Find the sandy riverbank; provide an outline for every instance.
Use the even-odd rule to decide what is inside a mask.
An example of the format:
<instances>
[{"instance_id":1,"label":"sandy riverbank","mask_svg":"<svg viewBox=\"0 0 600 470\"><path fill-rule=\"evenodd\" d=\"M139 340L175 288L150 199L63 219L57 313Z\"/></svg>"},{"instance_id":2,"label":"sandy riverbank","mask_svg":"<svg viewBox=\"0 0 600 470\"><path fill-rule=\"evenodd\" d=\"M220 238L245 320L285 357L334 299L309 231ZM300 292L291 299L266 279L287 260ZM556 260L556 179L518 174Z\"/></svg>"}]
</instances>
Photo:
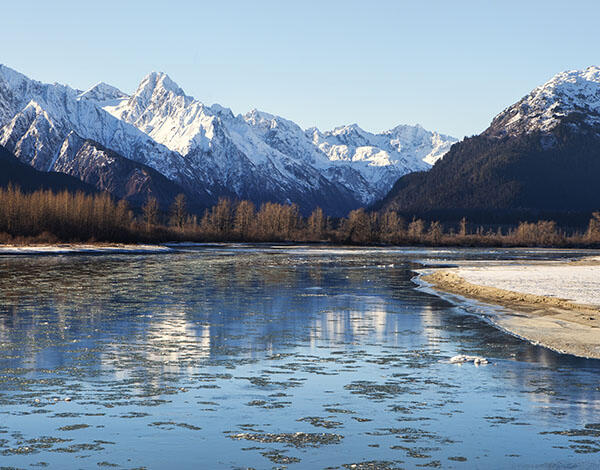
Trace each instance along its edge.
<instances>
[{"instance_id":1,"label":"sandy riverbank","mask_svg":"<svg viewBox=\"0 0 600 470\"><path fill-rule=\"evenodd\" d=\"M600 358L600 258L592 258L572 263L548 263L498 265L482 267L465 266L453 269L442 269L422 276L422 280L439 290L484 302L510 308L502 313L491 313L490 320L503 329L532 342L561 352L583 357Z\"/></svg>"},{"instance_id":2,"label":"sandy riverbank","mask_svg":"<svg viewBox=\"0 0 600 470\"><path fill-rule=\"evenodd\" d=\"M157 245L114 244L57 244L55 245L0 245L0 256L5 255L32 255L41 254L45 255L54 254L75 254L79 253L86 254L105 254L116 253L114 254L125 253L139 254L148 253L160 253L174 251L167 246Z\"/></svg>"}]
</instances>

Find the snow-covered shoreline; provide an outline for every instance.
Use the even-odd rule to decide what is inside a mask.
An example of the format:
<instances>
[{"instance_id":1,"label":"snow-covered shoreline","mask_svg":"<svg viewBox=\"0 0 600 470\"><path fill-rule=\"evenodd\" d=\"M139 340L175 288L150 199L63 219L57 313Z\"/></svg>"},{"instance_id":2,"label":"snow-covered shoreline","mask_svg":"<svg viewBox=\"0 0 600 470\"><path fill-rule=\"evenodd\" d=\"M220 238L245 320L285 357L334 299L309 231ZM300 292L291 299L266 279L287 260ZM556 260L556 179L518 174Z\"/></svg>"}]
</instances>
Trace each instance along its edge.
<instances>
[{"instance_id":1,"label":"snow-covered shoreline","mask_svg":"<svg viewBox=\"0 0 600 470\"><path fill-rule=\"evenodd\" d=\"M86 254L124 254L128 253L133 254L145 254L170 252L174 250L169 247L161 245L145 245L123 244L98 245L94 244L68 244L46 245L4 245L0 244L0 256L7 255L33 255Z\"/></svg>"},{"instance_id":2,"label":"snow-covered shoreline","mask_svg":"<svg viewBox=\"0 0 600 470\"><path fill-rule=\"evenodd\" d=\"M600 358L600 258L595 257L575 262L541 262L502 264L487 266L460 265L456 268L424 272L420 279L438 290L475 300L508 308L490 311L488 319L499 328L531 342L560 352L588 358Z\"/></svg>"},{"instance_id":3,"label":"snow-covered shoreline","mask_svg":"<svg viewBox=\"0 0 600 470\"><path fill-rule=\"evenodd\" d=\"M477 267L460 267L455 271L457 275L472 284L496 288L514 292L564 299L574 303L592 306L600 306L600 264L582 264L570 263L556 264L544 263L529 265L508 265Z\"/></svg>"}]
</instances>

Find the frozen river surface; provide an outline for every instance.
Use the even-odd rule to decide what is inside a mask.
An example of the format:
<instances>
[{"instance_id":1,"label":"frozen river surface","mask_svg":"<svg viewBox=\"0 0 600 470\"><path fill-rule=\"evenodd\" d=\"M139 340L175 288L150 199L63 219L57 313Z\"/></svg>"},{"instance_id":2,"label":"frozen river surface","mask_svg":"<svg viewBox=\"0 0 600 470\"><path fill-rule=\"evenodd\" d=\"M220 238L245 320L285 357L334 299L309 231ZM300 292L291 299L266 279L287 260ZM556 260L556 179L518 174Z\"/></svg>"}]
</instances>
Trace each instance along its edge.
<instances>
[{"instance_id":1,"label":"frozen river surface","mask_svg":"<svg viewBox=\"0 0 600 470\"><path fill-rule=\"evenodd\" d=\"M559 355L502 333L481 319L485 307L463 303L454 304L417 287L412 280L419 263L452 264L453 260L555 259L576 257L579 253L526 250L484 250L359 249L290 247L216 246L179 249L171 253L0 257L0 468L252 468L329 469L460 468L596 468L600 458L600 362ZM460 353L488 357L489 365L451 364L449 358Z\"/></svg>"}]
</instances>

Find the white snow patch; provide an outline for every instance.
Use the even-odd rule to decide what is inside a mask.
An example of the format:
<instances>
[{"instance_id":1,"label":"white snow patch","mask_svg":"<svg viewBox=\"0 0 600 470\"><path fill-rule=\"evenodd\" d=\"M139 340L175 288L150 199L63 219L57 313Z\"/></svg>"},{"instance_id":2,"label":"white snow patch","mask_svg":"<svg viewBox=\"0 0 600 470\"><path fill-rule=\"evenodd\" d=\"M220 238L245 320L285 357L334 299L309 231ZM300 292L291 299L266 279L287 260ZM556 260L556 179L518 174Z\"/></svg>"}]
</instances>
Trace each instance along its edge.
<instances>
[{"instance_id":1,"label":"white snow patch","mask_svg":"<svg viewBox=\"0 0 600 470\"><path fill-rule=\"evenodd\" d=\"M474 363L476 365L487 364L490 362L485 358L480 356L462 355L457 355L450 358L449 362L455 364L461 364L465 363L470 362Z\"/></svg>"},{"instance_id":2,"label":"white snow patch","mask_svg":"<svg viewBox=\"0 0 600 470\"><path fill-rule=\"evenodd\" d=\"M546 264L542 265L514 265L475 267L462 267L456 270L456 274L472 284L496 288L521 293L564 299L575 303L600 306L600 265L572 265L568 264L552 265Z\"/></svg>"},{"instance_id":3,"label":"white snow patch","mask_svg":"<svg viewBox=\"0 0 600 470\"><path fill-rule=\"evenodd\" d=\"M528 132L539 130L546 132L553 128L566 116L575 112L583 113L585 121L591 125L600 125L600 67L591 66L583 70L574 70L562 72L556 75L544 84L536 88L518 102L503 111L495 117L492 126L496 123L510 133L523 131Z\"/></svg>"}]
</instances>

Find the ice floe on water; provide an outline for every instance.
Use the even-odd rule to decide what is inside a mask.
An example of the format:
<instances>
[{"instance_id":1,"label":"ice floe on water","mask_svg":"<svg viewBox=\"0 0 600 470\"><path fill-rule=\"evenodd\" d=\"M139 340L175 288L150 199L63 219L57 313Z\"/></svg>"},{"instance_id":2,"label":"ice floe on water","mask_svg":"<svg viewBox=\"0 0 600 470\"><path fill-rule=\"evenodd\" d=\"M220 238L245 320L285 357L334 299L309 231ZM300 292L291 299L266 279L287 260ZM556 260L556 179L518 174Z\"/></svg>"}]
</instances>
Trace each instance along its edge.
<instances>
[{"instance_id":1,"label":"ice floe on water","mask_svg":"<svg viewBox=\"0 0 600 470\"><path fill-rule=\"evenodd\" d=\"M119 254L132 253L136 254L147 253L155 253L170 252L174 250L169 247L161 245L104 245L82 244L60 244L58 245L26 245L22 246L16 245L0 245L0 255L18 255L22 254L27 255L70 254L85 253L96 254L109 254L114 253Z\"/></svg>"},{"instance_id":2,"label":"ice floe on water","mask_svg":"<svg viewBox=\"0 0 600 470\"><path fill-rule=\"evenodd\" d=\"M479 356L463 355L456 355L451 358L449 362L455 364L461 364L465 363L470 362L474 363L476 365L489 364L489 360L484 357Z\"/></svg>"}]
</instances>

